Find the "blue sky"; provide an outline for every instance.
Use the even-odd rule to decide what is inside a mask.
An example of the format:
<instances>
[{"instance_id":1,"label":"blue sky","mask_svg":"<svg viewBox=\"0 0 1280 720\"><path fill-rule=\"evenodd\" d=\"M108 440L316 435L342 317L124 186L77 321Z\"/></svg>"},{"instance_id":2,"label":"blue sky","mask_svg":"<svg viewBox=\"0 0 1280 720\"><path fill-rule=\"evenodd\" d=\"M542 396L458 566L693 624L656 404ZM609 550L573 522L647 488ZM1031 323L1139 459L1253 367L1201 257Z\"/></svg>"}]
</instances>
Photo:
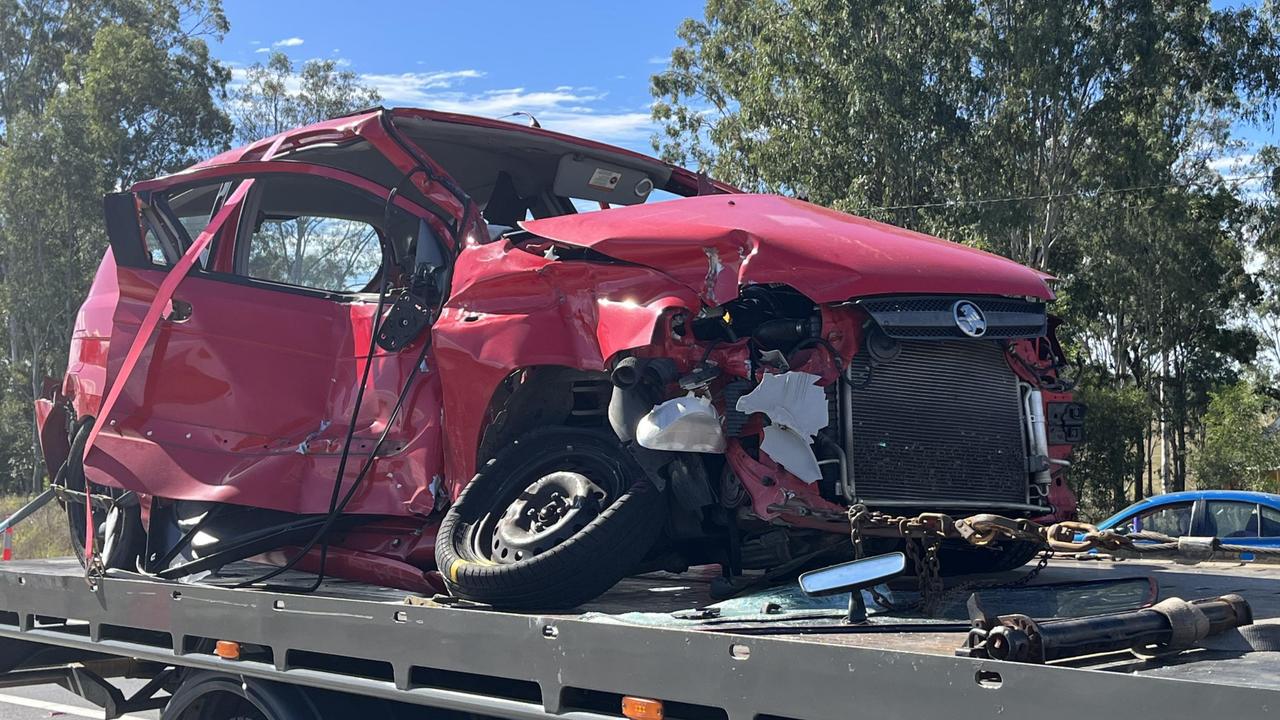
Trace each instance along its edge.
<instances>
[{"instance_id":1,"label":"blue sky","mask_svg":"<svg viewBox=\"0 0 1280 720\"><path fill-rule=\"evenodd\" d=\"M533 113L545 127L651 153L649 76L664 67L670 52L677 44L676 29L686 16L702 17L703 0L650 0L646 2L573 2L569 0L539 0L535 2L441 2L437 0L397 3L321 0L223 0L232 30L213 52L236 71L267 58L271 49L282 50L299 63L312 58L336 59L382 93L384 104L425 107L495 117L518 111ZM1259 145L1275 141L1275 123L1264 128L1237 126L1235 135L1244 143L1214 164L1227 175L1240 172ZM1215 7L1243 4L1242 0L1214 0Z\"/></svg>"},{"instance_id":2,"label":"blue sky","mask_svg":"<svg viewBox=\"0 0 1280 720\"><path fill-rule=\"evenodd\" d=\"M701 0L591 3L544 0L537 2L440 2L380 3L370 2L223 0L232 30L213 52L235 69L265 59L272 48L284 51L297 62L320 57L340 60L381 93L385 105L421 106L494 117L519 110L533 113L545 127L650 152L649 76L662 68L677 39L674 31L686 16L703 14Z\"/></svg>"}]
</instances>

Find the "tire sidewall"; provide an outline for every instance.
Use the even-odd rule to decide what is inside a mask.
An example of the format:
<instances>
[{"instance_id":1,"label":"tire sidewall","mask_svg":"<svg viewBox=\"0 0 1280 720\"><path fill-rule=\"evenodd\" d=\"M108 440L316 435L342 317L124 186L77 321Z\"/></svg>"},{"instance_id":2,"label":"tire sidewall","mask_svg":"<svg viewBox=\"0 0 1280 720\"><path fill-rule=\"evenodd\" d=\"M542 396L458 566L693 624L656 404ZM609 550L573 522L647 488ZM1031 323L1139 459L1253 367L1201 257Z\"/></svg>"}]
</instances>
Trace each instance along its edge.
<instances>
[{"instance_id":1,"label":"tire sidewall","mask_svg":"<svg viewBox=\"0 0 1280 720\"><path fill-rule=\"evenodd\" d=\"M485 464L446 513L437 537L436 554L438 567L450 592L463 598L508 607L552 609L577 605L607 590L633 568L653 544L664 523L662 498L630 451L607 432L567 428L545 428L522 436ZM607 458L621 471L624 484L630 484L579 532L538 556L502 565L474 552L473 533L486 516L501 509L492 507L510 492L513 484L526 484L529 478L521 473L536 469L538 451L550 448L574 448Z\"/></svg>"}]
</instances>

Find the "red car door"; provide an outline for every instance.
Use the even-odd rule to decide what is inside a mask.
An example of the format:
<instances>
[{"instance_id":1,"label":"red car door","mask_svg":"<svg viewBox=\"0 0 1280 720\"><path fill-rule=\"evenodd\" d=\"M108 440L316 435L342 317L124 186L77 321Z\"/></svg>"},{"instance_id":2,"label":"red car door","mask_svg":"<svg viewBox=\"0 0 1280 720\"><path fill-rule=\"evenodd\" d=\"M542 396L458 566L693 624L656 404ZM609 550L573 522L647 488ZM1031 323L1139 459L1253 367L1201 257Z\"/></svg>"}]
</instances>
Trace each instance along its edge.
<instances>
[{"instance_id":1,"label":"red car door","mask_svg":"<svg viewBox=\"0 0 1280 720\"><path fill-rule=\"evenodd\" d=\"M195 269L177 287L170 310L155 329L85 460L89 480L159 497L224 502L302 513L326 512L371 338L382 280L395 286L414 241L435 241L422 210L399 199L387 213L385 195L332 178L333 172L264 172L251 177L229 177L215 168L144 199L142 238L112 236L118 297L112 314L106 383L115 382L131 343L175 259L203 229L214 238ZM441 452L439 383L428 355L371 473L347 512L421 516L431 511ZM344 482L350 482L378 436L421 351L422 339L393 353L377 350L356 425ZM233 192L251 179L246 192Z\"/></svg>"}]
</instances>

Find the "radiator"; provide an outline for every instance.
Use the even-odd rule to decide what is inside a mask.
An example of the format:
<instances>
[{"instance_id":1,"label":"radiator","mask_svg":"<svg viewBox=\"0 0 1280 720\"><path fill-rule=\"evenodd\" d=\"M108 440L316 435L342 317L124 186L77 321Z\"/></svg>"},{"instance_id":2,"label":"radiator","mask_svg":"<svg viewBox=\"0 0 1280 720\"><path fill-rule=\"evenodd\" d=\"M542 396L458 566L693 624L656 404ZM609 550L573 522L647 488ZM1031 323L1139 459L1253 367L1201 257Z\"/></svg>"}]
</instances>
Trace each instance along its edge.
<instances>
[{"instance_id":1,"label":"radiator","mask_svg":"<svg viewBox=\"0 0 1280 720\"><path fill-rule=\"evenodd\" d=\"M1018 384L999 343L991 341L900 341L900 353L892 360L872 366L867 352L858 353L847 371L852 383L852 447L846 447L858 499L873 505L877 501L919 502L925 506L953 501L1026 504L1028 483ZM831 420L839 423L838 412Z\"/></svg>"}]
</instances>

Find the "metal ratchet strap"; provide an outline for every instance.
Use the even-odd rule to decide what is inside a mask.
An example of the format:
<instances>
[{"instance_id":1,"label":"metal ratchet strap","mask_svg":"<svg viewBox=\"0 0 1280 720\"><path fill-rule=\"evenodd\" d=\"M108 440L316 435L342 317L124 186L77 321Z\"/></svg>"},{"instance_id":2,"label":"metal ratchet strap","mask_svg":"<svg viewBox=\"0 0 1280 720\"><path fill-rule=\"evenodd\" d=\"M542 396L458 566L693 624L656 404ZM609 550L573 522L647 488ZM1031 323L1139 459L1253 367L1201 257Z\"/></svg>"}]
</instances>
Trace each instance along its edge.
<instances>
[{"instance_id":1,"label":"metal ratchet strap","mask_svg":"<svg viewBox=\"0 0 1280 720\"><path fill-rule=\"evenodd\" d=\"M82 462L88 457L103 426L113 409L153 332L158 325L178 286L195 265L200 256L229 217L237 210L254 181L250 178L240 184L162 280L115 378L101 407L83 449ZM84 550L87 574L92 572L95 558L94 537L94 525L89 478L85 472L85 543Z\"/></svg>"}]
</instances>

